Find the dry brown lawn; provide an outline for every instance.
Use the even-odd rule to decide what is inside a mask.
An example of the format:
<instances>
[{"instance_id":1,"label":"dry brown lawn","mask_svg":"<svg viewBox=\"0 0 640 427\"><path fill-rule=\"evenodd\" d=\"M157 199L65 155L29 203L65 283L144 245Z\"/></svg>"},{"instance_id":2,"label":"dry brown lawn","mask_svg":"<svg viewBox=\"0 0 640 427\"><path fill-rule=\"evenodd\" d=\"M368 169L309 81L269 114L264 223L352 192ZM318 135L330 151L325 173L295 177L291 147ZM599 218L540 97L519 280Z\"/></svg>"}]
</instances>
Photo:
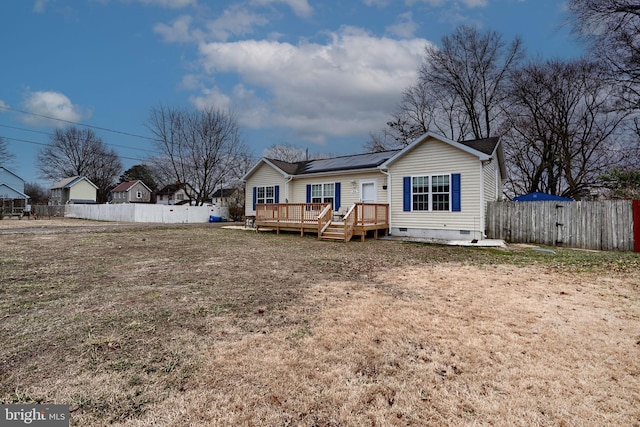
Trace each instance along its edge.
<instances>
[{"instance_id":1,"label":"dry brown lawn","mask_svg":"<svg viewBox=\"0 0 640 427\"><path fill-rule=\"evenodd\" d=\"M463 426L472 425L519 426L639 426L640 420L640 257L636 254L558 250L553 254L515 245L505 250L447 247L377 240L344 244L321 242L314 238L224 229L210 225L118 228L80 220L76 227L52 228L44 233L18 227L12 234L0 234L0 403L69 403L72 425L175 426Z\"/></svg>"}]
</instances>

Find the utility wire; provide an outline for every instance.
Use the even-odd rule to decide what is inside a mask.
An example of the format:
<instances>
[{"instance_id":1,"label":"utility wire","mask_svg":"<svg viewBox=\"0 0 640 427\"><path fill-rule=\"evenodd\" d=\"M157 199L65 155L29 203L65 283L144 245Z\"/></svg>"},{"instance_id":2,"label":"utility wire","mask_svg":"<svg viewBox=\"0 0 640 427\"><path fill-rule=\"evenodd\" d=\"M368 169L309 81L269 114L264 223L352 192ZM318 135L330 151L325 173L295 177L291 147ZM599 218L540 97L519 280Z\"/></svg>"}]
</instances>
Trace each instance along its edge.
<instances>
[{"instance_id":1,"label":"utility wire","mask_svg":"<svg viewBox=\"0 0 640 427\"><path fill-rule=\"evenodd\" d=\"M4 105L0 105L0 109L17 112L28 115L34 116L76 125L97 129L105 131L124 135L144 139L154 141L154 139L150 137L112 129L98 126L90 125L58 118L48 116L29 112L22 110L17 109Z\"/></svg>"},{"instance_id":2,"label":"utility wire","mask_svg":"<svg viewBox=\"0 0 640 427\"><path fill-rule=\"evenodd\" d=\"M0 127L3 127L18 130L41 134L49 136L53 136L54 134L47 132L39 131L23 128L7 125L0 124ZM129 146L120 145L106 142L103 141L104 144L110 146L142 151L148 153L156 153L152 150L140 148Z\"/></svg>"},{"instance_id":3,"label":"utility wire","mask_svg":"<svg viewBox=\"0 0 640 427\"><path fill-rule=\"evenodd\" d=\"M0 135L0 138L7 139L5 140L10 140L27 143L37 145L44 146L48 146L49 144L21 139L10 137ZM144 159L122 156L118 155L119 158L123 159L132 160L140 162L144 162L145 160Z\"/></svg>"}]
</instances>

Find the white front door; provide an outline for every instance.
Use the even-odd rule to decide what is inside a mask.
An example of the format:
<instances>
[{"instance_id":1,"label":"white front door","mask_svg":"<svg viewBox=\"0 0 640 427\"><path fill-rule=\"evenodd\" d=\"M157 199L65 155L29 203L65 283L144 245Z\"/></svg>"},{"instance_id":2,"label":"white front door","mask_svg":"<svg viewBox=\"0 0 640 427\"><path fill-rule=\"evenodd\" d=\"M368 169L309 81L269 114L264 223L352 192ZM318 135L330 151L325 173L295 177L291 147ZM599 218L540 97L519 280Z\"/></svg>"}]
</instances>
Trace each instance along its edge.
<instances>
[{"instance_id":1,"label":"white front door","mask_svg":"<svg viewBox=\"0 0 640 427\"><path fill-rule=\"evenodd\" d=\"M361 182L361 202L366 203L376 203L376 188L375 182L371 181L372 182Z\"/></svg>"}]
</instances>

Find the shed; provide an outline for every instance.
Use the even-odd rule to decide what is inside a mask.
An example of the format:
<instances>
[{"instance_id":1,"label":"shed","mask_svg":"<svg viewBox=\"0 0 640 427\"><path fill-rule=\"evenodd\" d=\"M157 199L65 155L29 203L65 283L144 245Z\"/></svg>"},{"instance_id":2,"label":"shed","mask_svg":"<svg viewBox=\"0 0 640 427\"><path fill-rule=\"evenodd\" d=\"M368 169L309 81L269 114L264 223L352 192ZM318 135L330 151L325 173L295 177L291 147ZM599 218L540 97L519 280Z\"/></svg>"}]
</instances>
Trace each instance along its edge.
<instances>
[{"instance_id":1,"label":"shed","mask_svg":"<svg viewBox=\"0 0 640 427\"><path fill-rule=\"evenodd\" d=\"M531 201L557 201L570 202L575 200L565 197L554 195L538 192L533 192L531 193L520 196L514 198L513 201L518 201L522 202Z\"/></svg>"}]
</instances>

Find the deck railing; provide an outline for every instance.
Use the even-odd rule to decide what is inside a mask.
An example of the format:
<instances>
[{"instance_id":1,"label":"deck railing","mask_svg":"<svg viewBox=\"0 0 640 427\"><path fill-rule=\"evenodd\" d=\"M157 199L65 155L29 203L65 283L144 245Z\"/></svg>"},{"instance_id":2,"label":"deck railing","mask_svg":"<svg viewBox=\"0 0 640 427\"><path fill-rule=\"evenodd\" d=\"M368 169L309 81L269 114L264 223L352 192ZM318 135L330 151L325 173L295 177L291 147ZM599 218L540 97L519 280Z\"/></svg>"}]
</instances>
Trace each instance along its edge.
<instances>
[{"instance_id":1,"label":"deck railing","mask_svg":"<svg viewBox=\"0 0 640 427\"><path fill-rule=\"evenodd\" d=\"M327 205L322 203L288 203L284 204L256 204L256 221L270 221L292 223L317 223L319 215Z\"/></svg>"},{"instance_id":2,"label":"deck railing","mask_svg":"<svg viewBox=\"0 0 640 427\"><path fill-rule=\"evenodd\" d=\"M387 204L358 203L356 203L356 225L365 225L388 224L389 208Z\"/></svg>"},{"instance_id":3,"label":"deck railing","mask_svg":"<svg viewBox=\"0 0 640 427\"><path fill-rule=\"evenodd\" d=\"M326 229L331 225L332 215L332 205L328 203L317 217L318 223L318 238L320 238Z\"/></svg>"},{"instance_id":4,"label":"deck railing","mask_svg":"<svg viewBox=\"0 0 640 427\"><path fill-rule=\"evenodd\" d=\"M354 234L355 230L355 226L357 219L357 211L355 203L347 212L343 219L344 227L344 241L346 242L350 241Z\"/></svg>"}]
</instances>

